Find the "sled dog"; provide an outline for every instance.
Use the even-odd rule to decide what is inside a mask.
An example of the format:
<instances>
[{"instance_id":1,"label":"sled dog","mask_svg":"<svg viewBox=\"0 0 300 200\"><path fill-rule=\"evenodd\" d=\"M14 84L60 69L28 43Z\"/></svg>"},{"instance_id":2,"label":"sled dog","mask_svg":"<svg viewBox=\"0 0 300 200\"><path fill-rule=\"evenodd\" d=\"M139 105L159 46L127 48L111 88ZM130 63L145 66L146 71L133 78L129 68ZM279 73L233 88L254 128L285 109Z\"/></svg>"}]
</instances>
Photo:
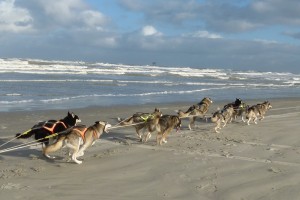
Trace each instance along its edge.
<instances>
[{"instance_id":1,"label":"sled dog","mask_svg":"<svg viewBox=\"0 0 300 200\"><path fill-rule=\"evenodd\" d=\"M52 134L61 132L73 126L74 126L81 121L78 116L73 113L68 112L66 117L60 120L51 120L39 122L39 123L34 125L28 132L20 133L16 134L17 139L18 138L29 138L33 136L34 136L34 139L39 141L40 142L41 142L47 146L49 143L49 139L45 137L52 135L50 134Z\"/></svg>"},{"instance_id":2,"label":"sled dog","mask_svg":"<svg viewBox=\"0 0 300 200\"><path fill-rule=\"evenodd\" d=\"M190 118L190 121L188 126L191 131L193 125L194 127L195 121L197 117L204 118L204 117L208 110L210 106L213 102L209 97L205 97L197 104L192 106L185 112L184 112L180 110L178 112L178 116L181 118Z\"/></svg>"},{"instance_id":3,"label":"sled dog","mask_svg":"<svg viewBox=\"0 0 300 200\"><path fill-rule=\"evenodd\" d=\"M256 125L257 123L258 117L260 117L259 120L263 120L267 111L272 108L272 106L269 101L266 101L260 104L257 104L252 106L248 109L246 114L247 124L250 125L250 121L252 120Z\"/></svg>"},{"instance_id":4,"label":"sled dog","mask_svg":"<svg viewBox=\"0 0 300 200\"><path fill-rule=\"evenodd\" d=\"M163 141L164 143L168 142L166 140L167 137L174 128L175 128L177 132L180 129L181 125L181 120L178 116L172 115L163 115L163 116L152 120L147 123L146 122L146 126L147 134L144 135L144 140L142 141L146 142L150 137L151 132L157 131L157 136L156 138L157 144L162 145Z\"/></svg>"},{"instance_id":5,"label":"sled dog","mask_svg":"<svg viewBox=\"0 0 300 200\"><path fill-rule=\"evenodd\" d=\"M104 132L108 132L108 130L111 126L111 125L105 122L101 121L97 121L94 125L87 127L85 125L77 126L60 134L59 137L56 142L52 144L47 146L43 149L43 153L46 157L51 158L55 158L48 155L50 154L48 153L52 153L62 148L64 144L69 148L71 156L71 158L75 163L80 164L83 162L77 159L77 158L84 155L84 151L94 143L103 133Z\"/></svg>"},{"instance_id":6,"label":"sled dog","mask_svg":"<svg viewBox=\"0 0 300 200\"><path fill-rule=\"evenodd\" d=\"M124 120L123 120L119 118L118 119L120 125L133 125L136 131L136 133L140 141L142 141L142 135L140 132L145 126L145 124L149 121L162 116L162 112L157 108L155 108L153 113L141 113L141 112L133 114L132 116ZM137 125L134 125L135 124Z\"/></svg>"}]
</instances>

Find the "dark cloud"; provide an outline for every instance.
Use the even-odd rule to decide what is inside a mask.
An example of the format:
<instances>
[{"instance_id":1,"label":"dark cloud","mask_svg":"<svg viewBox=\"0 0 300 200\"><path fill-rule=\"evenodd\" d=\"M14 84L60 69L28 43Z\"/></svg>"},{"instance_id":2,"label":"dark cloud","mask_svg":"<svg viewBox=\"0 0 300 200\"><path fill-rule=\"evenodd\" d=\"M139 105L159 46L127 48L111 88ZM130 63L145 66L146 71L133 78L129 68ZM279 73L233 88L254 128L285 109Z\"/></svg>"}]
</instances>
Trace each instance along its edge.
<instances>
[{"instance_id":1,"label":"dark cloud","mask_svg":"<svg viewBox=\"0 0 300 200\"><path fill-rule=\"evenodd\" d=\"M300 32L283 32L283 35L285 35L293 38L299 40L300 38Z\"/></svg>"},{"instance_id":2,"label":"dark cloud","mask_svg":"<svg viewBox=\"0 0 300 200\"><path fill-rule=\"evenodd\" d=\"M255 0L251 1L223 0L211 0L203 1L187 0L183 4L181 0L169 0L161 1L155 0L151 1L135 0L119 0L120 4L125 8L137 12L142 12L145 16L145 20L158 23L162 21L168 24L178 25L189 24L192 22L200 27L205 27L206 29L221 32L236 33L250 31L265 27L276 25L285 26L291 26L300 25L300 13L298 9L300 6L300 1L294 0Z\"/></svg>"}]
</instances>

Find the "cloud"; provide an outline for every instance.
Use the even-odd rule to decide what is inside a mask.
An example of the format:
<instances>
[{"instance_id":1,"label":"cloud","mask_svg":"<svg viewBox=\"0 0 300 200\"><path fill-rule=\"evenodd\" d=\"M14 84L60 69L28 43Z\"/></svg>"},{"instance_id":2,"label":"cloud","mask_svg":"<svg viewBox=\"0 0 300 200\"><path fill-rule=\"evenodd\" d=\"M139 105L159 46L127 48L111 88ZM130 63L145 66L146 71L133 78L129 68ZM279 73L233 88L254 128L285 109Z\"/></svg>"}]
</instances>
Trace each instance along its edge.
<instances>
[{"instance_id":1,"label":"cloud","mask_svg":"<svg viewBox=\"0 0 300 200\"><path fill-rule=\"evenodd\" d=\"M298 28L300 16L297 10L298 6L297 1L287 0L288 6L278 0L251 0L247 1L231 0L186 0L183 4L182 0L153 0L149 1L139 0L119 0L118 14L111 14L92 7L93 5L83 0L55 0L51 1L37 0L1 0L0 5L0 34L1 56L14 57L26 57L52 59L92 60L115 63L142 64L150 64L154 61L160 65L185 66L221 67L235 69L256 69L262 66L266 69L285 67L281 70L293 69L300 61L298 54L300 47L296 45L288 45L281 42L276 42L278 36L290 37L300 39ZM263 29L272 26L276 26L281 28L269 28L266 32L276 30L279 33L272 33L271 39L261 34ZM289 27L294 25L293 32L287 30L282 34L281 27ZM124 22L133 22L125 32L122 28L128 25ZM127 20L123 21L119 16L128 16ZM248 32L258 30L253 36ZM239 35L242 31L245 35ZM246 40L240 38L251 38Z\"/></svg>"},{"instance_id":2,"label":"cloud","mask_svg":"<svg viewBox=\"0 0 300 200\"><path fill-rule=\"evenodd\" d=\"M31 31L32 29L32 23L33 19L28 10L24 8L22 8L15 6L15 0L5 0L0 2L0 32L22 32Z\"/></svg>"},{"instance_id":3,"label":"cloud","mask_svg":"<svg viewBox=\"0 0 300 200\"><path fill-rule=\"evenodd\" d=\"M300 32L292 32L288 31L290 32L286 31L282 33L284 34L282 35L285 35L293 38L294 39L300 40Z\"/></svg>"},{"instance_id":4,"label":"cloud","mask_svg":"<svg viewBox=\"0 0 300 200\"><path fill-rule=\"evenodd\" d=\"M189 25L193 25L209 31L224 33L238 33L258 30L259 29L272 26L291 26L300 25L300 13L298 8L300 7L300 1L296 0L250 0L244 1L226 0L222 1L218 0L206 0L202 1L190 0L186 0L183 4L182 0L166 0L162 1L158 0L147 1L139 0L120 0L118 1L123 8L136 13L143 13L144 19L146 23L150 23L154 25L163 23L181 28Z\"/></svg>"},{"instance_id":5,"label":"cloud","mask_svg":"<svg viewBox=\"0 0 300 200\"><path fill-rule=\"evenodd\" d=\"M145 36L161 36L162 34L162 33L156 30L155 27L148 25L146 26L144 26L141 31L142 35Z\"/></svg>"},{"instance_id":6,"label":"cloud","mask_svg":"<svg viewBox=\"0 0 300 200\"><path fill-rule=\"evenodd\" d=\"M296 0L288 0L284 1L280 0L256 0L250 1L246 4L241 5L227 1L221 3L217 0L213 0L208 3L202 4L201 9L202 11L200 15L205 21L206 28L217 31L224 32L234 33L239 32L243 32L255 30L262 28L276 25L285 26L289 26L300 25L300 14L297 8L300 6L300 2Z\"/></svg>"},{"instance_id":7,"label":"cloud","mask_svg":"<svg viewBox=\"0 0 300 200\"><path fill-rule=\"evenodd\" d=\"M265 44L278 44L278 42L274 40L270 40L260 39L257 38L253 40L256 42L257 42Z\"/></svg>"},{"instance_id":8,"label":"cloud","mask_svg":"<svg viewBox=\"0 0 300 200\"><path fill-rule=\"evenodd\" d=\"M86 26L95 28L99 30L103 30L103 26L105 26L108 20L107 19L103 14L97 11L89 10L83 10L79 15L79 20L83 22Z\"/></svg>"},{"instance_id":9,"label":"cloud","mask_svg":"<svg viewBox=\"0 0 300 200\"><path fill-rule=\"evenodd\" d=\"M207 32L209 31L202 30L201 31L197 31L192 33L184 34L182 35L185 37L203 38L213 39L217 39L224 38L221 35L213 33Z\"/></svg>"},{"instance_id":10,"label":"cloud","mask_svg":"<svg viewBox=\"0 0 300 200\"><path fill-rule=\"evenodd\" d=\"M46 1L39 1L40 4L45 13L46 16L53 20L54 23L58 26L64 25L70 27L78 27L80 26L89 28L102 29L106 24L109 21L107 17L100 12L95 10L88 9L88 6L81 0L64 0L62 1L54 1L50 3Z\"/></svg>"},{"instance_id":11,"label":"cloud","mask_svg":"<svg viewBox=\"0 0 300 200\"><path fill-rule=\"evenodd\" d=\"M49 3L48 1L40 0L28 0L24 1L19 1L13 2L14 6L18 6L30 11L31 19L32 17L32 27L35 31L40 32L47 32L62 29L74 30L78 29L95 30L106 30L106 27L111 23L110 18L99 11L91 8L85 1L81 0L54 0Z\"/></svg>"},{"instance_id":12,"label":"cloud","mask_svg":"<svg viewBox=\"0 0 300 200\"><path fill-rule=\"evenodd\" d=\"M181 24L186 21L196 19L198 15L198 11L199 3L195 0L188 0L183 3L182 0L163 0L165 1L157 0L146 1L140 0L119 0L120 5L124 8L128 10L136 12L140 12L144 14L146 22L150 23L153 22L165 22L175 24Z\"/></svg>"}]
</instances>

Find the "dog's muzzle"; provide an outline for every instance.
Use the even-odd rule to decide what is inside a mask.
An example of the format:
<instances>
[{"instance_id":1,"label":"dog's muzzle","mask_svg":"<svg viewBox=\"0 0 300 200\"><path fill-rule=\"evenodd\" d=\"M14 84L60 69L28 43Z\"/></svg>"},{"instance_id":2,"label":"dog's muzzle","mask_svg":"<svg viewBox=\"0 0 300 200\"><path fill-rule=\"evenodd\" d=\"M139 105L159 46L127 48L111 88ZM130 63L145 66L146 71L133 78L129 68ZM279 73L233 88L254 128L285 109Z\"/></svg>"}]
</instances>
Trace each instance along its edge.
<instances>
[{"instance_id":1,"label":"dog's muzzle","mask_svg":"<svg viewBox=\"0 0 300 200\"><path fill-rule=\"evenodd\" d=\"M111 128L111 124L106 124L104 128L104 132L107 133L108 133L110 128Z\"/></svg>"}]
</instances>

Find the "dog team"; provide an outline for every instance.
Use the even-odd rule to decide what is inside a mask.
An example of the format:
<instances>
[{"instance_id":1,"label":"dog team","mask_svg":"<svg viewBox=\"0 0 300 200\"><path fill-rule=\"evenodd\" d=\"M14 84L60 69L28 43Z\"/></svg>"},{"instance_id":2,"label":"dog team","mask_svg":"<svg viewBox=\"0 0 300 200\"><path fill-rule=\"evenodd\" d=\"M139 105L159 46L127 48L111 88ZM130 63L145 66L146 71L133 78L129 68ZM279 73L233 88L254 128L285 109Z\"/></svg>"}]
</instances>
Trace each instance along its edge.
<instances>
[{"instance_id":1,"label":"dog team","mask_svg":"<svg viewBox=\"0 0 300 200\"><path fill-rule=\"evenodd\" d=\"M188 129L192 130L195 126L195 122L198 117L206 122L216 123L214 129L216 133L219 133L221 129L233 120L235 120L241 116L241 120L249 125L251 121L257 124L257 120L263 120L267 111L272 108L271 104L267 101L251 106L248 105L238 98L233 102L225 105L223 108L216 111L209 117L205 117L208 111L210 106L213 102L210 98L205 97L197 104L190 106L185 112L180 110L178 111L177 115L163 115L161 111L157 108L151 113L136 113L125 119L118 118L118 125L123 126L134 126L138 139L142 142L147 142L151 136L152 133L157 132L156 139L157 144L162 145L163 143L167 143L167 137L173 129L179 130L182 124L181 119L185 118L189 119ZM69 155L74 162L78 164L82 164L82 161L77 159L84 155L84 151L94 143L104 132L108 132L112 125L103 121L96 121L92 126L78 125L81 121L79 117L73 113L68 112L67 116L60 120L51 120L40 122L32 127L30 130L23 133L16 134L16 138L25 138L34 137L35 140L43 144L43 156L54 159L49 154L59 150L60 149L65 146L69 149ZM55 138L54 142L50 143L50 139ZM246 122L244 118L248 119Z\"/></svg>"}]
</instances>

